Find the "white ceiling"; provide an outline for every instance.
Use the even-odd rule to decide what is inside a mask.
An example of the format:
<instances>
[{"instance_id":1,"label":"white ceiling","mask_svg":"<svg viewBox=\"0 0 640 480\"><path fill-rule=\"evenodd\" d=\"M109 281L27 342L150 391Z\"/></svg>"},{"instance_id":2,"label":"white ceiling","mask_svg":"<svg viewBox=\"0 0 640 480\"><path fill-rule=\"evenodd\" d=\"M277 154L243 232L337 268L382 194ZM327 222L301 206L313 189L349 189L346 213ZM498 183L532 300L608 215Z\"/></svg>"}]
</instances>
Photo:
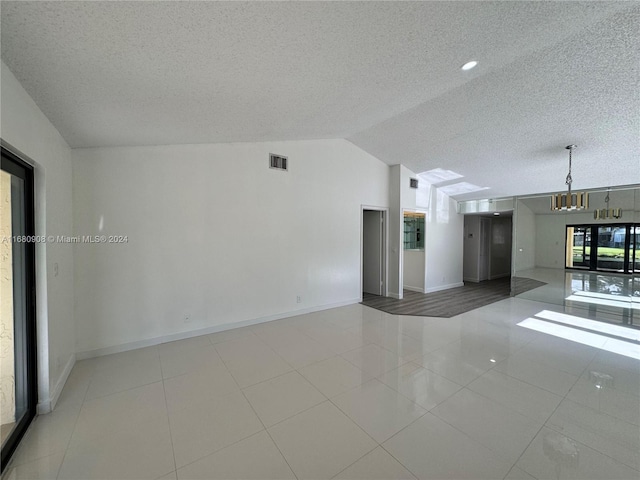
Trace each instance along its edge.
<instances>
[{"instance_id":1,"label":"white ceiling","mask_svg":"<svg viewBox=\"0 0 640 480\"><path fill-rule=\"evenodd\" d=\"M631 2L58 2L1 2L2 59L72 147L346 138L388 164L402 163L417 173L441 167L463 175L462 180L490 189L457 197L461 199L496 197L563 189L568 157L564 145L578 143L574 159L574 189L640 182L640 3ZM464 73L459 67L471 58L480 61L478 68Z\"/></svg>"}]
</instances>

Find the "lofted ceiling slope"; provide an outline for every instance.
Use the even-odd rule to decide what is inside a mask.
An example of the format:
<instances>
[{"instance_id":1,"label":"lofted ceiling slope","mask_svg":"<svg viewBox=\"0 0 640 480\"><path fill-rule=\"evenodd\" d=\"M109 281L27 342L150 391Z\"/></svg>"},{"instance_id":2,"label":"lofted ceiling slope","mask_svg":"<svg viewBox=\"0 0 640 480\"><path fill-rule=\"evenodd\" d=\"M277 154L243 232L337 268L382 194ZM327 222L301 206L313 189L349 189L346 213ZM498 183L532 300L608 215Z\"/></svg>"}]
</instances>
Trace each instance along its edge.
<instances>
[{"instance_id":1,"label":"lofted ceiling slope","mask_svg":"<svg viewBox=\"0 0 640 480\"><path fill-rule=\"evenodd\" d=\"M489 189L455 197L463 200L563 189L567 162L565 144L578 143L574 169L575 188L640 183L640 6L635 2L107 2L0 2L2 59L71 146L82 147L346 138L388 164L402 163L417 173L441 167L455 171L466 181ZM460 66L471 58L480 61L478 68L462 73Z\"/></svg>"}]
</instances>

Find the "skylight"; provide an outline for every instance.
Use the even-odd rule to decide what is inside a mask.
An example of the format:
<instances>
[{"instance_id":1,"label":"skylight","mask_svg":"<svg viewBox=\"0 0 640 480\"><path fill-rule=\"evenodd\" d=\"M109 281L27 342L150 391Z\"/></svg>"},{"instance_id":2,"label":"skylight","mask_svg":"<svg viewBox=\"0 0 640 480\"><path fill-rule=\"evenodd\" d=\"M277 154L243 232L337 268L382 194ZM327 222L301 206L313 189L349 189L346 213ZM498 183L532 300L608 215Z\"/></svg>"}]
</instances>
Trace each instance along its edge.
<instances>
[{"instance_id":1,"label":"skylight","mask_svg":"<svg viewBox=\"0 0 640 480\"><path fill-rule=\"evenodd\" d=\"M439 190L449 196L454 196L461 195L474 192L488 189L490 187L482 187L466 182L461 182L450 185L439 187Z\"/></svg>"},{"instance_id":2,"label":"skylight","mask_svg":"<svg viewBox=\"0 0 640 480\"><path fill-rule=\"evenodd\" d=\"M436 168L434 169L420 173L418 176L422 178L429 183L433 185L461 178L464 176L450 170L446 170L441 168Z\"/></svg>"}]
</instances>

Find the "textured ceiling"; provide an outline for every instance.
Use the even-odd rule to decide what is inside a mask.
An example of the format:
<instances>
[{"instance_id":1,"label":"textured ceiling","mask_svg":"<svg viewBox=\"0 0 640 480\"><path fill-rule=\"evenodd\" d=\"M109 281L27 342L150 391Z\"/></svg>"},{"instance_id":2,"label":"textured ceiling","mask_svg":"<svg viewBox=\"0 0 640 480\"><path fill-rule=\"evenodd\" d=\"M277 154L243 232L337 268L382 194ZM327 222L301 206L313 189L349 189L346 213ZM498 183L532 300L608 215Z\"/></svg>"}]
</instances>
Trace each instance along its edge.
<instances>
[{"instance_id":1,"label":"textured ceiling","mask_svg":"<svg viewBox=\"0 0 640 480\"><path fill-rule=\"evenodd\" d=\"M415 173L442 167L464 175L463 180L489 189L457 198L483 198L563 189L568 159L564 146L575 142L574 188L640 183L640 5L635 2L66 2L1 2L3 60L72 147L346 138L389 164L403 163ZM480 61L478 68L462 73L460 66L472 58Z\"/></svg>"}]
</instances>

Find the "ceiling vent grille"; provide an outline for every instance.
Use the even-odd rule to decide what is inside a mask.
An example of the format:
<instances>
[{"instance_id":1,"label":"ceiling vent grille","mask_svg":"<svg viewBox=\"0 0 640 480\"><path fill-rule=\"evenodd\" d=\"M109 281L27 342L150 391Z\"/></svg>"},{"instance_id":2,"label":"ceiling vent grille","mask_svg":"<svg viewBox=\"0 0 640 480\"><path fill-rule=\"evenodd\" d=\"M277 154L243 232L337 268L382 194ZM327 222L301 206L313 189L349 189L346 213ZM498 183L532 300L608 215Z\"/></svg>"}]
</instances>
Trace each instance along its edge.
<instances>
[{"instance_id":1,"label":"ceiling vent grille","mask_svg":"<svg viewBox=\"0 0 640 480\"><path fill-rule=\"evenodd\" d=\"M285 171L289 170L288 169L288 161L287 157L269 153L269 168Z\"/></svg>"},{"instance_id":2,"label":"ceiling vent grille","mask_svg":"<svg viewBox=\"0 0 640 480\"><path fill-rule=\"evenodd\" d=\"M410 187L416 189L418 188L418 179L416 178L411 178L410 181Z\"/></svg>"}]
</instances>

